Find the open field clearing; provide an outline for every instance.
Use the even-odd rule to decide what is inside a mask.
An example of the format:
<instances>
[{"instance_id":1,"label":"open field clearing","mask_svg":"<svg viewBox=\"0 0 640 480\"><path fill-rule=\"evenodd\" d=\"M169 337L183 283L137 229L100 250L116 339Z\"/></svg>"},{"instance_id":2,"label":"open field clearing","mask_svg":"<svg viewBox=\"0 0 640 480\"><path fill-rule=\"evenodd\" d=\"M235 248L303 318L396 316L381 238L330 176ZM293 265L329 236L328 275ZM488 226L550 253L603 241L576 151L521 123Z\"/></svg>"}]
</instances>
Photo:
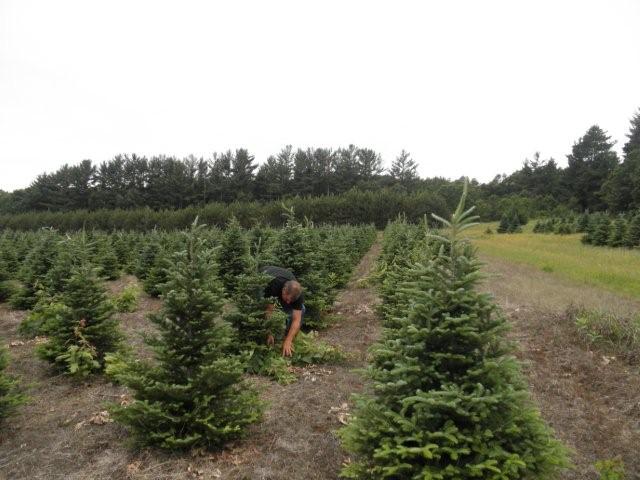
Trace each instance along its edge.
<instances>
[{"instance_id":1,"label":"open field clearing","mask_svg":"<svg viewBox=\"0 0 640 480\"><path fill-rule=\"evenodd\" d=\"M495 233L497 224L493 223L478 225L469 230L469 235L479 250L481 257L493 257L520 264L530 265L540 270L572 281L577 287L594 286L631 298L640 299L640 250L615 249L604 247L595 247L584 245L580 242L581 234L565 235L533 234L531 231L533 222L530 222L521 234L486 234L485 231L489 226Z\"/></svg>"}]
</instances>

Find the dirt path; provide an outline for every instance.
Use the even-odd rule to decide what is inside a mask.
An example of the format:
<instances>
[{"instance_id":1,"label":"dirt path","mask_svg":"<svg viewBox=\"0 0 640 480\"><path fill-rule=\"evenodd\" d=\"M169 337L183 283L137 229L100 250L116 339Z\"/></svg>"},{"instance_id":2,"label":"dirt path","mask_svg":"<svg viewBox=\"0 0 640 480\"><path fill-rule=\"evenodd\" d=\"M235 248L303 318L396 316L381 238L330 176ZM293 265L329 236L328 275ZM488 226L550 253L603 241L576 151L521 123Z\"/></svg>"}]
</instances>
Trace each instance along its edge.
<instances>
[{"instance_id":1,"label":"dirt path","mask_svg":"<svg viewBox=\"0 0 640 480\"><path fill-rule=\"evenodd\" d=\"M575 471L566 473L563 479L588 480L599 478L592 466L596 461L621 456L626 466L627 479L640 479L640 458L637 453L640 442L640 368L607 358L604 353L592 350L580 340L572 320L566 313L569 306L579 306L602 309L624 314L640 312L640 302L635 301L593 288L576 285L532 267L487 257L484 271L489 275L482 287L495 296L513 325L511 334L518 343L519 349L518 355L528 376L532 393L544 416L565 444L574 450L573 461L576 466Z\"/></svg>"},{"instance_id":2,"label":"dirt path","mask_svg":"<svg viewBox=\"0 0 640 480\"><path fill-rule=\"evenodd\" d=\"M110 479L223 479L227 480L308 479L335 479L344 459L335 431L340 427L350 395L363 387L362 378L351 370L364 364L367 347L377 338L379 327L373 309L378 297L372 287L361 288L357 281L369 275L381 248L379 238L357 267L349 284L339 295L333 309L340 321L321 336L326 342L342 346L351 359L345 365L300 368L298 382L285 386L260 378L253 379L263 391L261 396L270 403L263 421L251 428L247 438L220 454L186 455L170 455L150 449L136 451L127 446L128 434L116 423L102 423L99 415L107 401L120 401L125 390L99 377L78 384L63 376L52 376L48 366L36 358L34 351L37 341L22 342L15 331L24 314L0 305L0 336L11 345L11 372L29 385L30 402L5 421L0 429L0 479ZM138 312L120 315L121 324L135 346L142 346L137 332L150 328L144 314L159 307L159 301L145 297ZM132 278L125 278L111 288L116 291Z\"/></svg>"}]
</instances>

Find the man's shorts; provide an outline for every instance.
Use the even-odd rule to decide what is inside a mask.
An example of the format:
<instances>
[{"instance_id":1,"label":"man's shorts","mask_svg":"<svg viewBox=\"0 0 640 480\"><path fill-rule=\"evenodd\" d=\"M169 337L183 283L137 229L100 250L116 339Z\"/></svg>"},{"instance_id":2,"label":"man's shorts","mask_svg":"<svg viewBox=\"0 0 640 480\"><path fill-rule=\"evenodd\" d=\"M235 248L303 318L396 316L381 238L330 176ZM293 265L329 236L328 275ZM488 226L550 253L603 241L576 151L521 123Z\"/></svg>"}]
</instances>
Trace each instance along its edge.
<instances>
[{"instance_id":1,"label":"man's shorts","mask_svg":"<svg viewBox=\"0 0 640 480\"><path fill-rule=\"evenodd\" d=\"M290 328L292 321L293 313L294 309L289 311L284 312L288 315L285 330L285 336L286 336ZM306 310L306 309L303 303L302 307L301 322L301 328L304 323L304 317Z\"/></svg>"}]
</instances>

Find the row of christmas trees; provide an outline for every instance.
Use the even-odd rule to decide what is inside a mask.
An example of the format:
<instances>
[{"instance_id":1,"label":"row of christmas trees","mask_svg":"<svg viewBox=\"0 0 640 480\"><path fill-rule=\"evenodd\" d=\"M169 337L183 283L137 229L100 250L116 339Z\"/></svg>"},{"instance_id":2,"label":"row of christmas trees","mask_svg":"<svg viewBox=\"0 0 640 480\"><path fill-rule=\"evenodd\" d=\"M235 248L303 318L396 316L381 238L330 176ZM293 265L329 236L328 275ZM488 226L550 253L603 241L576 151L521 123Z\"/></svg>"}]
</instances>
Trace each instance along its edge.
<instances>
[{"instance_id":1,"label":"row of christmas trees","mask_svg":"<svg viewBox=\"0 0 640 480\"><path fill-rule=\"evenodd\" d=\"M219 245L217 257L227 294L233 294L234 278L248 268L251 263L249 256L259 253L261 264L285 264L290 261L295 274L303 280L307 291L308 326L321 329L326 323L321 314L332 301L333 292L345 284L352 268L371 243L375 233L373 227L335 226L315 227L309 223L303 225L295 219L293 212L287 211L287 224L282 230L257 226L250 230L243 230L233 217L225 230L207 229L203 234L208 246ZM68 278L74 259L74 239L78 234L62 236L50 229L37 232L3 232L0 236L0 301L8 300L14 308L33 309L42 293L53 296L61 291L63 279ZM99 277L111 280L118 278L122 272L136 275L149 295L157 296L160 292L159 287L165 280L166 262L172 252L182 249L185 244L184 232L163 232L153 231L148 233L116 232L109 234L101 232L85 232L90 260L97 268Z\"/></svg>"},{"instance_id":2,"label":"row of christmas trees","mask_svg":"<svg viewBox=\"0 0 640 480\"><path fill-rule=\"evenodd\" d=\"M233 220L214 247L209 229L194 225L190 232L179 232L181 249L164 259L158 291L164 301L164 310L149 317L157 327L158 335L148 340L150 349L155 353L155 362L148 364L135 359L124 343L114 312L114 305L107 295L100 274L101 270L93 260L94 245L88 235L79 234L65 239L67 269L56 290L39 291L35 308L25 320L29 333L46 335L47 341L38 347L37 353L61 371L81 376L105 370L136 392L136 400L130 410L113 406L114 415L129 425L142 441L168 448L178 448L196 445L214 447L242 432L242 426L258 418L260 410L255 392L243 385L242 374L246 371L268 375L282 381L292 380L288 364L275 349L265 344L267 336L282 334L284 319L276 313L268 321L263 317L268 302L263 293L269 278L259 272L260 257L251 253L248 237ZM286 229L277 232L276 251L281 264L299 274L311 274L315 257L304 258L310 247L296 248L313 232L329 246L317 245L323 253L330 255L325 264L344 269L331 274L336 278L323 280L323 293L345 282L350 269L373 241L375 231L369 227L348 227L316 229L298 223L291 212ZM293 362L316 363L340 359L340 352L300 333ZM17 392L14 380L2 374L7 360L4 353L0 357L0 414L24 400ZM48 244L53 237L53 232L46 232L39 245ZM58 264L55 260L43 278L50 279ZM222 305L229 304L223 316ZM323 270L314 274L320 276L327 273Z\"/></svg>"},{"instance_id":3,"label":"row of christmas trees","mask_svg":"<svg viewBox=\"0 0 640 480\"><path fill-rule=\"evenodd\" d=\"M459 234L474 224L473 209L464 210L465 193L450 221L435 217L443 225L439 233L430 232L425 225L411 226L401 221L390 224L386 230L381 258L383 335L372 351L373 358L366 373L372 382L371 393L359 397L352 421L339 433L351 457L341 473L344 477L358 479L451 479L549 479L567 464L565 450L555 439L529 398L527 384L513 355L514 347L505 339L506 321L489 295L476 292L480 266L473 249Z\"/></svg>"},{"instance_id":4,"label":"row of christmas trees","mask_svg":"<svg viewBox=\"0 0 640 480\"><path fill-rule=\"evenodd\" d=\"M534 233L547 233L564 234L583 233L582 242L589 245L601 246L635 248L640 247L640 213L621 214L613 218L605 213L596 213L590 214L586 213L576 217L554 217L541 220L536 223L533 230Z\"/></svg>"}]
</instances>

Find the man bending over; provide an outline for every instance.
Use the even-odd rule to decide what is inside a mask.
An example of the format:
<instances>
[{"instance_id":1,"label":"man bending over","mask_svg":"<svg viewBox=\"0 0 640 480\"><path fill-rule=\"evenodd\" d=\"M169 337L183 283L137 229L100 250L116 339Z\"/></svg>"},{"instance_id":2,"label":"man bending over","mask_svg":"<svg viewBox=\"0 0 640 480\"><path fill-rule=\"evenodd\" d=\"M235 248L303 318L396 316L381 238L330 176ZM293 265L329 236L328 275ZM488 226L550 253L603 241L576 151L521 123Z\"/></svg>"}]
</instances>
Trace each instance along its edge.
<instances>
[{"instance_id":1,"label":"man bending over","mask_svg":"<svg viewBox=\"0 0 640 480\"><path fill-rule=\"evenodd\" d=\"M293 349L292 345L295 338L302 325L305 308L301 285L291 271L277 266L266 266L262 268L262 272L272 277L272 279L265 289L265 297L277 297L281 309L287 314L288 318L286 323L285 334L282 349L283 356L291 356ZM268 304L266 312L267 319L272 313L274 308L274 304ZM269 335L267 339L267 344L273 344L274 340L273 336Z\"/></svg>"}]
</instances>

